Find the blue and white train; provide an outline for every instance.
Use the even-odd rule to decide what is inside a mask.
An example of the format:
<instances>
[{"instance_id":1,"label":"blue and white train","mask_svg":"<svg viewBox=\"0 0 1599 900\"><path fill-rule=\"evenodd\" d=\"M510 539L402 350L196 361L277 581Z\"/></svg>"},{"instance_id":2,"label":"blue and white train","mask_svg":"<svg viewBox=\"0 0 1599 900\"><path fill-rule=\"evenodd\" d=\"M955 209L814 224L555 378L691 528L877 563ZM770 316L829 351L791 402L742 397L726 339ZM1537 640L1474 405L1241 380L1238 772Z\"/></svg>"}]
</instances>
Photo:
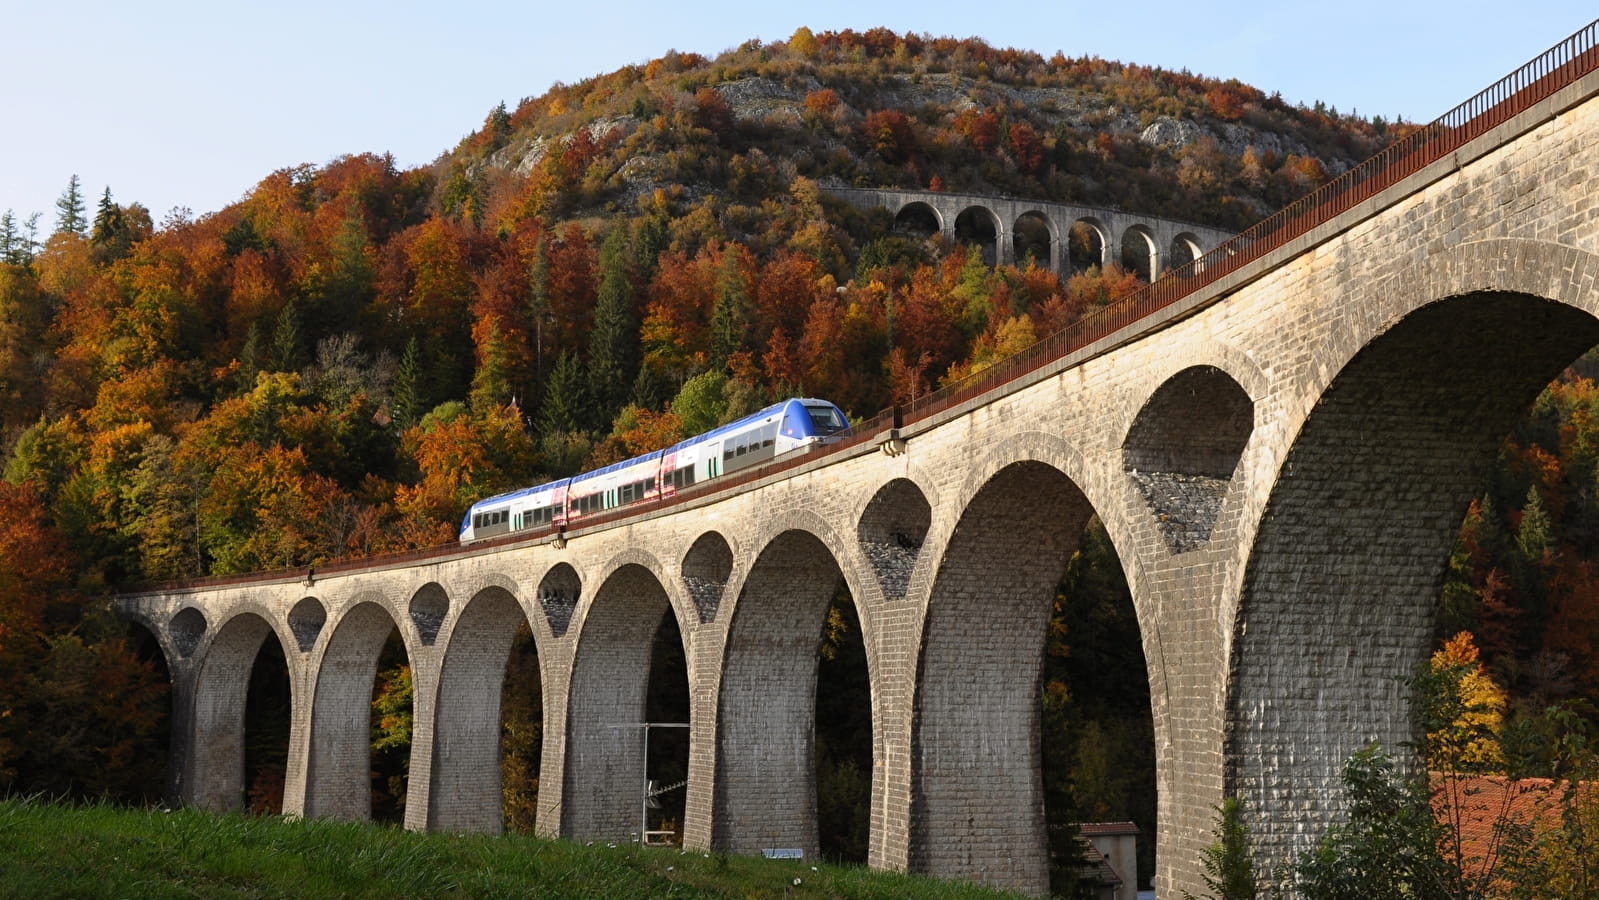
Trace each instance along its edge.
<instances>
[{"instance_id":1,"label":"blue and white train","mask_svg":"<svg viewBox=\"0 0 1599 900\"><path fill-rule=\"evenodd\" d=\"M668 499L686 487L723 477L798 449L836 441L849 433L848 420L838 407L825 400L797 398L780 402L751 415L666 448L573 477L488 498L473 505L464 516L459 540L464 543L526 530L568 527L597 514L622 507Z\"/></svg>"}]
</instances>

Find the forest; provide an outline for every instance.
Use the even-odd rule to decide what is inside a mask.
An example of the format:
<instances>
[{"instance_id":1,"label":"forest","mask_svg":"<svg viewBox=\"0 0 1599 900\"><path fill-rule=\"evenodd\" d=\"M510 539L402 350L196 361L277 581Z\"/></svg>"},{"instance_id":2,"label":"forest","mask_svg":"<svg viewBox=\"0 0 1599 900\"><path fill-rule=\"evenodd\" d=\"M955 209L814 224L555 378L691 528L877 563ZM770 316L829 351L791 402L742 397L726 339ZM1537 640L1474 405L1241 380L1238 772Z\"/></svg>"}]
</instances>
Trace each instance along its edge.
<instances>
[{"instance_id":1,"label":"forest","mask_svg":"<svg viewBox=\"0 0 1599 900\"><path fill-rule=\"evenodd\" d=\"M814 33L802 27L787 42L750 43L712 58L679 52L490 110L481 128L428 166L401 171L387 155L352 155L268 173L241 202L200 216L179 207L160 216L105 189L96 200L70 175L47 229L38 213L0 215L0 791L150 801L163 779L167 687L159 654L127 637L107 598L143 585L363 557L448 544L472 501L661 447L790 395L828 397L857 420L983 369L1138 287L1136 272L1079 264L1061 275L1034 264L993 267L976 248L895 233L891 218L834 200L827 187L858 186L970 191L1112 206L1238 229L1333 177L1413 126L1288 103L1248 86L1154 68L883 30ZM1599 695L1599 392L1586 359L1550 385L1507 441L1464 520L1439 603L1439 643L1468 631L1504 702L1506 750L1531 772L1550 739L1548 706ZM1131 820L1154 836L1154 740L1137 626L1111 541L1092 524L1058 589L1041 696L1049 821ZM864 658L848 594L836 601L823 637L817 743L824 846L836 858L864 860L870 745L863 752ZM527 634L507 668L506 822L529 829L537 786L538 684ZM390 649L374 692L374 810L397 819L410 729L404 648ZM275 813L282 774L271 726L251 745L252 807ZM287 722L276 691L269 641L250 692L254 720ZM652 678L652 714L686 715L686 695ZM657 671L672 670L676 623L669 614L657 642ZM1067 880L1074 846L1064 831L1056 849ZM662 742L663 780L681 749ZM1161 122L1180 124L1178 140L1159 139Z\"/></svg>"}]
</instances>

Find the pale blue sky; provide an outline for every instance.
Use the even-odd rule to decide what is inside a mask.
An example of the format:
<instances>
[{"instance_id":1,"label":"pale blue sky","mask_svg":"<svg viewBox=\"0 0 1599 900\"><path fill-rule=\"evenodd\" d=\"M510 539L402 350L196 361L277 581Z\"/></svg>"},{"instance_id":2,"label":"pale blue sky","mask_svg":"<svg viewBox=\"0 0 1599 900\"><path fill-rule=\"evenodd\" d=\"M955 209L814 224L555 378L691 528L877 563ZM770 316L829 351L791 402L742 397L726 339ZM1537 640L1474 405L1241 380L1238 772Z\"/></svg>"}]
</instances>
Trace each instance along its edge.
<instances>
[{"instance_id":1,"label":"pale blue sky","mask_svg":"<svg viewBox=\"0 0 1599 900\"><path fill-rule=\"evenodd\" d=\"M875 28L985 39L990 45L1108 58L1241 80L1294 102L1324 101L1341 110L1429 121L1583 26L1598 12L1591 1L1473 2L1212 3L1123 0L1015 2L840 2L565 2L279 0L271 4L209 0L0 0L0 110L0 210L39 211L45 232L54 225L54 202L75 172L92 204L108 184L119 203L144 202L158 221L176 205L204 214L236 201L271 170L355 152L391 152L403 168L429 162L476 128L492 105L541 94L555 81L574 82L677 49L712 55L751 39L784 40L801 24L815 31Z\"/></svg>"}]
</instances>

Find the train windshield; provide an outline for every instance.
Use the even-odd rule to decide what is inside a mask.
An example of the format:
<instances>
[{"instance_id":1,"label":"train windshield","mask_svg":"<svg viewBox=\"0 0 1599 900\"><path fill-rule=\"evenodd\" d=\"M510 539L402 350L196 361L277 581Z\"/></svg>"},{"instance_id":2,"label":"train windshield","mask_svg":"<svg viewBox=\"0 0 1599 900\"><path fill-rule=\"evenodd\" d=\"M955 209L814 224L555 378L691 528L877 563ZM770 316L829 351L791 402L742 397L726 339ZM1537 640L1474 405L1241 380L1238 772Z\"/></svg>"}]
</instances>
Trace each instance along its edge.
<instances>
[{"instance_id":1,"label":"train windshield","mask_svg":"<svg viewBox=\"0 0 1599 900\"><path fill-rule=\"evenodd\" d=\"M817 435L824 436L836 433L847 428L847 423L836 408L829 406L806 406L812 428Z\"/></svg>"}]
</instances>

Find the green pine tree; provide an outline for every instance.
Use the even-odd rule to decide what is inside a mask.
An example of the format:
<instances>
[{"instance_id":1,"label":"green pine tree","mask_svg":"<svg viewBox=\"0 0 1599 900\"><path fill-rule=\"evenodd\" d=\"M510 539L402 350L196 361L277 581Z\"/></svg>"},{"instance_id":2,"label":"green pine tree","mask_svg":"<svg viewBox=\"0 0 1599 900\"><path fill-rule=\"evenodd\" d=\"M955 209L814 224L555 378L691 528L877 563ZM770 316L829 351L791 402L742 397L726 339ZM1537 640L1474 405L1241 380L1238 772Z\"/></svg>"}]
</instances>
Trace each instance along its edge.
<instances>
[{"instance_id":1,"label":"green pine tree","mask_svg":"<svg viewBox=\"0 0 1599 900\"><path fill-rule=\"evenodd\" d=\"M617 227L605 241L600 251L598 295L590 339L589 368L589 397L595 418L588 424L597 428L608 422L627 400L636 373L639 343L632 282L626 259L627 241L625 231Z\"/></svg>"},{"instance_id":2,"label":"green pine tree","mask_svg":"<svg viewBox=\"0 0 1599 900\"><path fill-rule=\"evenodd\" d=\"M422 365L419 341L413 336L408 342L396 374L392 393L391 418L398 429L403 430L415 425L426 407L422 383Z\"/></svg>"},{"instance_id":3,"label":"green pine tree","mask_svg":"<svg viewBox=\"0 0 1599 900\"><path fill-rule=\"evenodd\" d=\"M540 433L547 436L581 431L581 423L586 419L587 401L584 374L576 357L568 353L559 358L546 387L546 394L540 419Z\"/></svg>"},{"instance_id":4,"label":"green pine tree","mask_svg":"<svg viewBox=\"0 0 1599 900\"><path fill-rule=\"evenodd\" d=\"M298 370L303 361L299 317L295 302L292 298L281 312L276 323L273 339L273 356L277 371L294 372Z\"/></svg>"},{"instance_id":5,"label":"green pine tree","mask_svg":"<svg viewBox=\"0 0 1599 900\"><path fill-rule=\"evenodd\" d=\"M56 234L66 234L85 235L88 225L84 200L81 192L80 181L77 175L73 174L66 189L56 201L56 208L58 212Z\"/></svg>"}]
</instances>

